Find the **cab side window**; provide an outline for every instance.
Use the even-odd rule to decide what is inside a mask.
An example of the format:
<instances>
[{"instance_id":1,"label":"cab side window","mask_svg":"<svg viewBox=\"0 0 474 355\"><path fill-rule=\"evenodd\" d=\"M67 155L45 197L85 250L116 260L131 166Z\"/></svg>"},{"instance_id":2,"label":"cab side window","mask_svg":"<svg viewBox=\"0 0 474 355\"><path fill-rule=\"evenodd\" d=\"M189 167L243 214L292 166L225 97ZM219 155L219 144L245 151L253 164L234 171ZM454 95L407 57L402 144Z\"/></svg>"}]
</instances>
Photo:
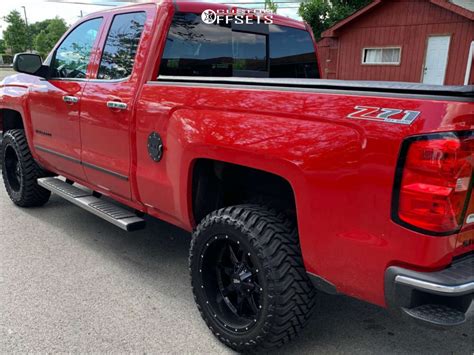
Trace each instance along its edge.
<instances>
[{"instance_id":1,"label":"cab side window","mask_svg":"<svg viewBox=\"0 0 474 355\"><path fill-rule=\"evenodd\" d=\"M56 51L53 59L52 70L52 78L85 78L88 64L89 64L91 52L99 31L102 20L102 18L97 18L95 19L89 20L79 25L71 32L60 45Z\"/></svg>"},{"instance_id":2,"label":"cab side window","mask_svg":"<svg viewBox=\"0 0 474 355\"><path fill-rule=\"evenodd\" d=\"M232 31L232 47L233 67L232 76L237 77L268 77L268 58L266 50L268 35L257 33L251 33ZM243 25L248 27L251 25Z\"/></svg>"},{"instance_id":3,"label":"cab side window","mask_svg":"<svg viewBox=\"0 0 474 355\"><path fill-rule=\"evenodd\" d=\"M131 75L139 43L146 18L146 12L136 12L117 15L114 18L107 37L99 68L98 79L110 80L126 78Z\"/></svg>"},{"instance_id":4,"label":"cab side window","mask_svg":"<svg viewBox=\"0 0 474 355\"><path fill-rule=\"evenodd\" d=\"M232 76L233 61L232 46L232 31L231 26L223 23L205 24L198 15L191 13L177 13L174 17L167 37L165 49L161 60L160 75L195 76L208 76L219 77Z\"/></svg>"},{"instance_id":5,"label":"cab side window","mask_svg":"<svg viewBox=\"0 0 474 355\"><path fill-rule=\"evenodd\" d=\"M289 27L276 25L270 25L270 77L277 78L320 78L315 51L314 44L310 34L306 31Z\"/></svg>"}]
</instances>

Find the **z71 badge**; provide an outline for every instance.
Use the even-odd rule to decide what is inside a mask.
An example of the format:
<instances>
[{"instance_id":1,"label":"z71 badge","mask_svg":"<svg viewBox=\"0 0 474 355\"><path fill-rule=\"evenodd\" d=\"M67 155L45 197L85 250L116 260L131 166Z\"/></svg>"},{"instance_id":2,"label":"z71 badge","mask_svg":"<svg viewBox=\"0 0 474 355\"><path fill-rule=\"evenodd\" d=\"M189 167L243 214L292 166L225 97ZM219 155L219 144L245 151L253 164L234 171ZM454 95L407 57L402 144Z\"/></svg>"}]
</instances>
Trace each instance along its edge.
<instances>
[{"instance_id":1,"label":"z71 badge","mask_svg":"<svg viewBox=\"0 0 474 355\"><path fill-rule=\"evenodd\" d=\"M419 111L405 110L390 108L373 107L363 106L355 106L354 109L357 110L346 117L356 119L377 121L391 123L409 125L418 117L420 113Z\"/></svg>"}]
</instances>

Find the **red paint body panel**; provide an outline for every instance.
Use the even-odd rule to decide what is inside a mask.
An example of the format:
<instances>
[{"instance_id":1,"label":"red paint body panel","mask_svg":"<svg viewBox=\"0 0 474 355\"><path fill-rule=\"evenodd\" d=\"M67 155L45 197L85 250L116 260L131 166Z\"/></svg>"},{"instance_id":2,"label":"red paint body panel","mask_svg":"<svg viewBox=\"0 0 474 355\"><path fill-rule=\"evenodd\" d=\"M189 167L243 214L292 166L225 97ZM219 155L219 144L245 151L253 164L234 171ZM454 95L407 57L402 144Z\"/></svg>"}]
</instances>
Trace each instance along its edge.
<instances>
[{"instance_id":1,"label":"red paint body panel","mask_svg":"<svg viewBox=\"0 0 474 355\"><path fill-rule=\"evenodd\" d=\"M188 228L193 226L187 199L191 193L188 181L188 172L194 159L204 158L220 160L271 172L288 180L295 192L300 236L305 264L308 270L331 281L344 293L379 304L383 304L383 274L388 265L409 264L424 268L437 268L450 262L456 241L456 235L440 238L425 236L401 227L390 221L390 212L395 169L402 140L408 136L420 133L468 128L463 124L455 124L457 115L449 115L451 108L472 113L472 105L467 103L431 102L416 100L290 92L174 86L157 83L145 84L137 108L140 123L137 128L137 142L144 141L148 131L155 130L163 137L166 149L164 163L157 166L146 156L146 146L138 146L137 176L140 193L144 202L152 206L161 214L171 214L170 218L187 222ZM369 105L381 107L402 107L423 112L412 126L382 124L378 122L346 119L356 105ZM157 190L161 194L153 194L152 181L160 181ZM470 129L474 128L474 120L470 119Z\"/></svg>"},{"instance_id":2,"label":"red paint body panel","mask_svg":"<svg viewBox=\"0 0 474 355\"><path fill-rule=\"evenodd\" d=\"M85 82L76 82L56 80L43 81L30 89L29 100L29 107L35 107L31 112L31 126L34 132L33 145L43 147L71 157L80 161L81 153L80 110L82 103L72 104L66 104L63 100L63 96L68 96L81 97L83 90L85 86ZM49 161L56 166L58 170L69 173L77 178L85 179L84 171L82 166L73 161L67 160L43 151L37 151L39 156ZM49 137L37 132L47 132L51 135Z\"/></svg>"},{"instance_id":3,"label":"red paint body panel","mask_svg":"<svg viewBox=\"0 0 474 355\"><path fill-rule=\"evenodd\" d=\"M189 230L195 226L191 202L192 191L191 180L194 163L199 159L212 159L258 169L278 175L288 181L295 194L299 232L304 262L307 269L334 284L340 292L380 305L385 305L383 280L386 267L393 265L407 265L415 269L434 270L448 265L454 256L468 251L459 247L464 234L442 237L433 237L406 229L391 220L391 207L395 173L402 141L410 136L435 132L474 130L474 104L467 102L410 97L328 92L305 89L288 90L227 86L172 85L155 80L167 31L174 9L173 4L167 2L160 5L142 5L102 13L106 24L91 57L87 81L54 83L26 75L12 75L0 84L0 107L14 109L22 115L34 157L44 166L129 206ZM114 13L144 10L148 15L131 78L115 82L94 81L107 29ZM356 106L374 106L420 111L420 115L411 126L347 118ZM81 165L73 167L62 159L37 150L37 144L125 176L127 181ZM151 131L159 132L164 144L164 158L157 164L148 156L147 139ZM82 93L79 108L70 108L58 98L68 92ZM119 99L129 105L128 111L114 112L105 106L105 101ZM57 139L51 141L37 133L36 129L54 134ZM467 227L465 235L473 232Z\"/></svg>"}]
</instances>

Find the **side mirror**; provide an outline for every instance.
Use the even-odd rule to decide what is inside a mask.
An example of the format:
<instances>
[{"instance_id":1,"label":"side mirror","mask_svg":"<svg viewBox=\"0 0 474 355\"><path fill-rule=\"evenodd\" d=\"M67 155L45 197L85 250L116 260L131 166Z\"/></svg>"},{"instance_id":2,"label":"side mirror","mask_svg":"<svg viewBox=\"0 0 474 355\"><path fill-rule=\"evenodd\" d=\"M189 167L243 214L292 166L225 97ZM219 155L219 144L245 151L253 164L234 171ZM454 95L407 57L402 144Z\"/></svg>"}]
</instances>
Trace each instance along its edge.
<instances>
[{"instance_id":1,"label":"side mirror","mask_svg":"<svg viewBox=\"0 0 474 355\"><path fill-rule=\"evenodd\" d=\"M14 56L13 63L13 69L18 72L23 73L34 75L38 75L38 73L43 66L41 57L39 55L31 53L19 53Z\"/></svg>"}]
</instances>

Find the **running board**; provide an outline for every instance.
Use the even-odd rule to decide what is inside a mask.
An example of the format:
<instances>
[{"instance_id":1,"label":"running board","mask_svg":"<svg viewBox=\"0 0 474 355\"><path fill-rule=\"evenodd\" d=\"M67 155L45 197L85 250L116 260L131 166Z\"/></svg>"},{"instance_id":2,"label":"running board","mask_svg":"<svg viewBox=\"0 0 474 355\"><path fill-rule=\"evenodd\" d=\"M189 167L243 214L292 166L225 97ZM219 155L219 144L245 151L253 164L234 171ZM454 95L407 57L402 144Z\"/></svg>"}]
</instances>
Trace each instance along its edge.
<instances>
[{"instance_id":1,"label":"running board","mask_svg":"<svg viewBox=\"0 0 474 355\"><path fill-rule=\"evenodd\" d=\"M416 307L408 309L406 308L401 308L404 312L413 318L419 321L433 325L446 327L459 325L464 323L466 320L465 313L463 312L445 305L433 304L427 304Z\"/></svg>"},{"instance_id":2,"label":"running board","mask_svg":"<svg viewBox=\"0 0 474 355\"><path fill-rule=\"evenodd\" d=\"M133 212L127 210L112 203L93 196L92 193L78 188L67 183L57 178L51 177L37 179L38 184L48 190L60 196L70 202L88 211L126 231L133 231L145 228L145 220L139 217Z\"/></svg>"}]
</instances>

